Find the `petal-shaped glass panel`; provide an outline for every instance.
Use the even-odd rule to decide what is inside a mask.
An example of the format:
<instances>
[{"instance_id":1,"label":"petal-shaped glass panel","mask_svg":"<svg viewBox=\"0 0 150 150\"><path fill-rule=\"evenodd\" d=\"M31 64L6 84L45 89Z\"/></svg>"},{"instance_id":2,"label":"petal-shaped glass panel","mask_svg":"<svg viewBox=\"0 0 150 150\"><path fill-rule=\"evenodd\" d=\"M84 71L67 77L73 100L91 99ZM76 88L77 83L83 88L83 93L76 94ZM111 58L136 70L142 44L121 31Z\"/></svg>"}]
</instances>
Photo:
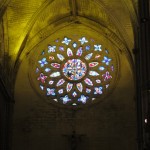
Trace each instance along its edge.
<instances>
[{"instance_id":1,"label":"petal-shaped glass panel","mask_svg":"<svg viewBox=\"0 0 150 150\"><path fill-rule=\"evenodd\" d=\"M60 76L60 72L55 72L51 74L50 77L56 77Z\"/></svg>"},{"instance_id":2,"label":"petal-shaped glass panel","mask_svg":"<svg viewBox=\"0 0 150 150\"><path fill-rule=\"evenodd\" d=\"M69 47L67 50L67 55L69 56L73 56L73 53L71 49Z\"/></svg>"},{"instance_id":3,"label":"petal-shaped glass panel","mask_svg":"<svg viewBox=\"0 0 150 150\"><path fill-rule=\"evenodd\" d=\"M77 83L76 85L78 90L81 92L82 92L83 88L83 87L82 83Z\"/></svg>"},{"instance_id":4,"label":"petal-shaped glass panel","mask_svg":"<svg viewBox=\"0 0 150 150\"><path fill-rule=\"evenodd\" d=\"M100 63L96 62L91 62L90 64L89 62L89 67L94 67L98 65Z\"/></svg>"},{"instance_id":5,"label":"petal-shaped glass panel","mask_svg":"<svg viewBox=\"0 0 150 150\"><path fill-rule=\"evenodd\" d=\"M79 56L83 55L82 54L82 50L83 52L82 47L80 47L77 51L76 55Z\"/></svg>"},{"instance_id":6,"label":"petal-shaped glass panel","mask_svg":"<svg viewBox=\"0 0 150 150\"><path fill-rule=\"evenodd\" d=\"M87 85L93 86L93 82L88 78L87 78L84 80Z\"/></svg>"},{"instance_id":7,"label":"petal-shaped glass panel","mask_svg":"<svg viewBox=\"0 0 150 150\"><path fill-rule=\"evenodd\" d=\"M51 63L51 66L55 68L60 68L60 64L56 63Z\"/></svg>"},{"instance_id":8,"label":"petal-shaped glass panel","mask_svg":"<svg viewBox=\"0 0 150 150\"><path fill-rule=\"evenodd\" d=\"M94 53L91 53L85 56L86 61L87 60L90 60L93 54Z\"/></svg>"},{"instance_id":9,"label":"petal-shaped glass panel","mask_svg":"<svg viewBox=\"0 0 150 150\"><path fill-rule=\"evenodd\" d=\"M63 55L59 54L57 54L57 57L62 61L65 59Z\"/></svg>"},{"instance_id":10,"label":"petal-shaped glass panel","mask_svg":"<svg viewBox=\"0 0 150 150\"><path fill-rule=\"evenodd\" d=\"M89 71L89 75L94 76L100 76L98 75L100 74L95 71Z\"/></svg>"},{"instance_id":11,"label":"petal-shaped glass panel","mask_svg":"<svg viewBox=\"0 0 150 150\"><path fill-rule=\"evenodd\" d=\"M65 80L64 79L60 79L57 83L56 86L60 86L60 85L64 84Z\"/></svg>"},{"instance_id":12,"label":"petal-shaped glass panel","mask_svg":"<svg viewBox=\"0 0 150 150\"><path fill-rule=\"evenodd\" d=\"M102 56L98 54L98 55L95 56L95 59L97 59L101 57Z\"/></svg>"},{"instance_id":13,"label":"petal-shaped glass panel","mask_svg":"<svg viewBox=\"0 0 150 150\"><path fill-rule=\"evenodd\" d=\"M67 92L71 91L71 90L73 86L73 84L72 83L68 83L66 88Z\"/></svg>"}]
</instances>

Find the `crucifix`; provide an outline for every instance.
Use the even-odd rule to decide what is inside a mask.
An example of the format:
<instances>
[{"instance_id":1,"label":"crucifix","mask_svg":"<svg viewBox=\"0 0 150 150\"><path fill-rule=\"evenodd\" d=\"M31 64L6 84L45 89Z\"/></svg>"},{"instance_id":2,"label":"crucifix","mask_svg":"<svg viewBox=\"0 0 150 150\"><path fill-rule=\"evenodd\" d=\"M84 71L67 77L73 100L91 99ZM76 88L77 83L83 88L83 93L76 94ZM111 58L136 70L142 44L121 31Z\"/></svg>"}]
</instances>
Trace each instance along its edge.
<instances>
[{"instance_id":1,"label":"crucifix","mask_svg":"<svg viewBox=\"0 0 150 150\"><path fill-rule=\"evenodd\" d=\"M65 136L68 140L70 148L70 150L77 150L79 146L82 141L82 137L86 135L82 134L76 134L76 131L74 130L71 135L62 135Z\"/></svg>"}]
</instances>

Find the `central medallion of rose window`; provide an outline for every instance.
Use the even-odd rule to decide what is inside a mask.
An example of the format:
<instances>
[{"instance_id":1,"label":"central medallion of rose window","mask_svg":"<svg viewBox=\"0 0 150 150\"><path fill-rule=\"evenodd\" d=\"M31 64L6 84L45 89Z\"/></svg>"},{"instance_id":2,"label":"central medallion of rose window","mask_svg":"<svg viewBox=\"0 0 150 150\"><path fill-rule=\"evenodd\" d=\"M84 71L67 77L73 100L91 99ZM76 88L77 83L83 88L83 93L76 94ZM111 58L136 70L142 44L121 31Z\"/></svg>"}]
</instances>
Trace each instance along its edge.
<instances>
[{"instance_id":1,"label":"central medallion of rose window","mask_svg":"<svg viewBox=\"0 0 150 150\"><path fill-rule=\"evenodd\" d=\"M82 61L79 59L72 59L68 60L64 65L63 70L64 75L70 80L78 80L84 77L86 73L87 69L86 64Z\"/></svg>"}]
</instances>

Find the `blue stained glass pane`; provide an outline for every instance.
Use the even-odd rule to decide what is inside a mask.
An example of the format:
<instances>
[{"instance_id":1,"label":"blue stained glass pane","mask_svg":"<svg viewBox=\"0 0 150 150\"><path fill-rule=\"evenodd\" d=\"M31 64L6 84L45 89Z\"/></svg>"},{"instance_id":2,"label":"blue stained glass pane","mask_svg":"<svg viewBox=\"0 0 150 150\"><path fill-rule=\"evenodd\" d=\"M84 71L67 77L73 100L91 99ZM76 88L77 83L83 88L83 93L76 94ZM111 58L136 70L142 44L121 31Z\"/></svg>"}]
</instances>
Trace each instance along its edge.
<instances>
[{"instance_id":1,"label":"blue stained glass pane","mask_svg":"<svg viewBox=\"0 0 150 150\"><path fill-rule=\"evenodd\" d=\"M75 41L73 44L74 49L75 48L77 47L77 43Z\"/></svg>"},{"instance_id":2,"label":"blue stained glass pane","mask_svg":"<svg viewBox=\"0 0 150 150\"><path fill-rule=\"evenodd\" d=\"M45 72L50 72L51 69L49 68L45 68Z\"/></svg>"},{"instance_id":3,"label":"blue stained glass pane","mask_svg":"<svg viewBox=\"0 0 150 150\"><path fill-rule=\"evenodd\" d=\"M90 50L90 46L86 46L85 48L87 51Z\"/></svg>"},{"instance_id":4,"label":"blue stained glass pane","mask_svg":"<svg viewBox=\"0 0 150 150\"><path fill-rule=\"evenodd\" d=\"M46 58L41 58L43 59L37 62L39 62L41 67L45 67L43 66L49 63L48 62L47 63Z\"/></svg>"},{"instance_id":5,"label":"blue stained glass pane","mask_svg":"<svg viewBox=\"0 0 150 150\"><path fill-rule=\"evenodd\" d=\"M62 46L60 46L59 49L60 51L64 51L64 47Z\"/></svg>"},{"instance_id":6,"label":"blue stained glass pane","mask_svg":"<svg viewBox=\"0 0 150 150\"><path fill-rule=\"evenodd\" d=\"M101 61L107 65L109 65L109 62L113 59L107 58L109 57L104 56L104 59Z\"/></svg>"},{"instance_id":7,"label":"blue stained glass pane","mask_svg":"<svg viewBox=\"0 0 150 150\"><path fill-rule=\"evenodd\" d=\"M101 71L105 70L105 67L101 66L99 68L100 72Z\"/></svg>"}]
</instances>

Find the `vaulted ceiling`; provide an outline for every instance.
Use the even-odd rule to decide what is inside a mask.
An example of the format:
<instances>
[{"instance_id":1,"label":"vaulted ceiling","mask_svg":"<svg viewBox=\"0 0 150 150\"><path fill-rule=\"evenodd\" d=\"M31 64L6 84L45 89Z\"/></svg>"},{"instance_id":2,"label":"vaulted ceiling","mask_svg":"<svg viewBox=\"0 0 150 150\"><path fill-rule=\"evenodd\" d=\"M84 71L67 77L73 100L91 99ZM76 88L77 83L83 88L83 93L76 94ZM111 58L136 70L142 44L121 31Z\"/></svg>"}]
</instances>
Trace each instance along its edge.
<instances>
[{"instance_id":1,"label":"vaulted ceiling","mask_svg":"<svg viewBox=\"0 0 150 150\"><path fill-rule=\"evenodd\" d=\"M3 23L4 35L6 46L9 42L9 45L5 47L5 50L2 50L6 53L12 58L14 63L20 57L25 47L34 36L38 34L39 38L44 38L44 33L40 33L38 32L42 32L44 28L50 28L56 30L53 28L62 28L62 27L72 23L85 24L88 26L92 25L92 28L102 28L105 34L111 33L111 39L115 38L116 42L123 44L128 50L132 50L134 43L134 36L133 32L137 22L137 0L92 0L81 0L83 1L75 0L39 0L37 3L37 0L32 0L28 1L24 0L20 1L21 0L4 0L0 2L1 10L1 16Z\"/></svg>"}]
</instances>

